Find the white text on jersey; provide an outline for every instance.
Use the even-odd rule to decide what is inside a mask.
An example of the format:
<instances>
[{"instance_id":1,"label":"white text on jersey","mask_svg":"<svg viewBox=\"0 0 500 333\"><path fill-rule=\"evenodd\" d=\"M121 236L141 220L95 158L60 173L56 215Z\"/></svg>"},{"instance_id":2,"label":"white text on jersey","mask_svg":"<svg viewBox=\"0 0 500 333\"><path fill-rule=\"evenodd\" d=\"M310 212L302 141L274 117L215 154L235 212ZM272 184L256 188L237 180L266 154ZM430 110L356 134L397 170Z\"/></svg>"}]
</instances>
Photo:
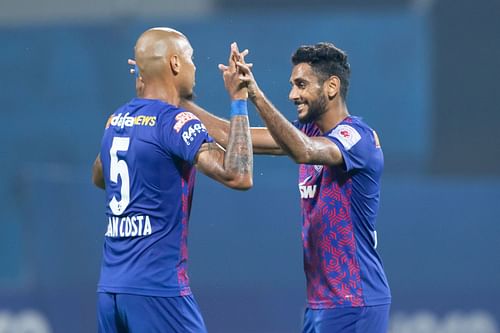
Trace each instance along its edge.
<instances>
[{"instance_id":1,"label":"white text on jersey","mask_svg":"<svg viewBox=\"0 0 500 333\"><path fill-rule=\"evenodd\" d=\"M139 215L137 216L130 216L122 217L112 216L108 218L108 227L105 236L110 237L134 237L147 236L152 234L152 230L151 225L150 218L147 214L146 216Z\"/></svg>"},{"instance_id":2,"label":"white text on jersey","mask_svg":"<svg viewBox=\"0 0 500 333\"><path fill-rule=\"evenodd\" d=\"M182 137L186 145L190 145L190 143L195 139L196 135L202 132L206 132L206 130L205 126L201 123L197 123L190 126L182 133Z\"/></svg>"},{"instance_id":3,"label":"white text on jersey","mask_svg":"<svg viewBox=\"0 0 500 333\"><path fill-rule=\"evenodd\" d=\"M301 197L301 199L305 199L314 198L316 193L317 185L299 185L299 189Z\"/></svg>"}]
</instances>

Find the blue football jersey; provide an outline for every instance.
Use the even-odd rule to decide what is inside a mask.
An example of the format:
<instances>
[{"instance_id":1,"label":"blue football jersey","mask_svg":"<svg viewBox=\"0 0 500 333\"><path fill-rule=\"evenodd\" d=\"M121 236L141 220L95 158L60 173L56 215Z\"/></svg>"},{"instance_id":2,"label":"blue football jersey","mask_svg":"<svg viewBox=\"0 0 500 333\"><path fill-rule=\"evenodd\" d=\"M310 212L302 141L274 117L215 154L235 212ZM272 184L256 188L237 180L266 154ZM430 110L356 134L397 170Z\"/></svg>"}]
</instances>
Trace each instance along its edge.
<instances>
[{"instance_id":1,"label":"blue football jersey","mask_svg":"<svg viewBox=\"0 0 500 333\"><path fill-rule=\"evenodd\" d=\"M314 123L302 124L294 123L300 130L310 137L319 136L326 137L338 146L343 156L345 166L310 165L302 164L299 170L299 187L303 220L302 234L304 253L304 267L307 283L308 306L313 309L321 309L342 307L370 306L390 303L390 291L380 258L376 251L377 240L376 233L376 218L379 206L380 183L383 166L383 156L377 134L358 117L348 117L334 128L323 134Z\"/></svg>"},{"instance_id":2,"label":"blue football jersey","mask_svg":"<svg viewBox=\"0 0 500 333\"><path fill-rule=\"evenodd\" d=\"M106 191L106 213L107 221L100 278L98 285L98 292L112 292L165 297L191 294L187 272L187 244L188 224L195 177L194 159L202 143L212 141L200 120L190 112L158 100L134 98L110 116L105 129L100 152Z\"/></svg>"}]
</instances>

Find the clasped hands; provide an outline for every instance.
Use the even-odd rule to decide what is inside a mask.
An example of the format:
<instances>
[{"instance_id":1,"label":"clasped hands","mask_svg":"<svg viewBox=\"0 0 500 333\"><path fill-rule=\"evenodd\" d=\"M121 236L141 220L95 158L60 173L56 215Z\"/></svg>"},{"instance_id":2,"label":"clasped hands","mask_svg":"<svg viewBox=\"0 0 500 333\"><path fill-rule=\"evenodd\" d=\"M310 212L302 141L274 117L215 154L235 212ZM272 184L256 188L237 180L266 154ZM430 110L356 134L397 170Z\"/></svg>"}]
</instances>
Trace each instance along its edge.
<instances>
[{"instance_id":1,"label":"clasped hands","mask_svg":"<svg viewBox=\"0 0 500 333\"><path fill-rule=\"evenodd\" d=\"M241 52L239 51L236 41L231 44L230 54L228 61L228 65L219 64L219 68L223 76L225 87L229 94L232 100L241 99L246 99L255 95L256 85L255 80L251 71L253 64L245 62L245 56L249 53L248 48Z\"/></svg>"}]
</instances>

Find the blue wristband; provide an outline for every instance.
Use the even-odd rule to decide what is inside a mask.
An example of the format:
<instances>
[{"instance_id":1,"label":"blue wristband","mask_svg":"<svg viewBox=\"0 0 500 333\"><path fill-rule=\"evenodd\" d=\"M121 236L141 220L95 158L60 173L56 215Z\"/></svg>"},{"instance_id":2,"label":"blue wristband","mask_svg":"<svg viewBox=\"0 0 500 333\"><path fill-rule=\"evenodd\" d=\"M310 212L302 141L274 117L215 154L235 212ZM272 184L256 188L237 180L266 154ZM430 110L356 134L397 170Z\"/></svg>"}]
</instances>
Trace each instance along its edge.
<instances>
[{"instance_id":1,"label":"blue wristband","mask_svg":"<svg viewBox=\"0 0 500 333\"><path fill-rule=\"evenodd\" d=\"M244 115L244 116L248 115L247 106L247 100L233 100L231 104L231 111L230 115L231 117L235 116Z\"/></svg>"}]
</instances>

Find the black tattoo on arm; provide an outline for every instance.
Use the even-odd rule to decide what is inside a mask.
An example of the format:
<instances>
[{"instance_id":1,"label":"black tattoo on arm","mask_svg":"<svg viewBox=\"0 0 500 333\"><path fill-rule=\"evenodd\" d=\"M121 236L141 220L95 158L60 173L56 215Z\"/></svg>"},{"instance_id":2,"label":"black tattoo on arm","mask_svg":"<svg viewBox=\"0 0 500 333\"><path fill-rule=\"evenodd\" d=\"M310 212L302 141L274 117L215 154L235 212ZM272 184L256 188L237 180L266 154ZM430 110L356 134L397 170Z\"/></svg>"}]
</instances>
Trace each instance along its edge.
<instances>
[{"instance_id":1,"label":"black tattoo on arm","mask_svg":"<svg viewBox=\"0 0 500 333\"><path fill-rule=\"evenodd\" d=\"M253 154L249 123L247 116L233 116L230 122L230 128L228 145L224 160L224 169L231 173L244 176L250 175L251 177L253 170Z\"/></svg>"}]
</instances>

